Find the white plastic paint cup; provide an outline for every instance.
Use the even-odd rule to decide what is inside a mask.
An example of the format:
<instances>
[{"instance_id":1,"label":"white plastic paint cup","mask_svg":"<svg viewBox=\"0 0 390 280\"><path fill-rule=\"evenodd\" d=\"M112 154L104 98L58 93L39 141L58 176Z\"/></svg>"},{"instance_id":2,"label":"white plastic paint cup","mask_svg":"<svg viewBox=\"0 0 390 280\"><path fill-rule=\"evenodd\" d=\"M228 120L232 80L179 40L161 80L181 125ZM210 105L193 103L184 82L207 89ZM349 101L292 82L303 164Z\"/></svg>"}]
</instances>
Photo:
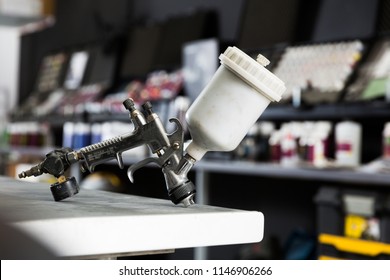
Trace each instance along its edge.
<instances>
[{"instance_id":1,"label":"white plastic paint cup","mask_svg":"<svg viewBox=\"0 0 390 280\"><path fill-rule=\"evenodd\" d=\"M283 93L286 89L284 83L264 67L270 62L260 54L256 61L240 50L235 47L229 47L220 57L221 64L211 80L191 106L187 112L186 118L190 132L192 137L192 141L186 149L187 153L196 160L200 160L207 151L230 151L236 148L263 112L267 107L271 101L279 101Z\"/></svg>"}]
</instances>

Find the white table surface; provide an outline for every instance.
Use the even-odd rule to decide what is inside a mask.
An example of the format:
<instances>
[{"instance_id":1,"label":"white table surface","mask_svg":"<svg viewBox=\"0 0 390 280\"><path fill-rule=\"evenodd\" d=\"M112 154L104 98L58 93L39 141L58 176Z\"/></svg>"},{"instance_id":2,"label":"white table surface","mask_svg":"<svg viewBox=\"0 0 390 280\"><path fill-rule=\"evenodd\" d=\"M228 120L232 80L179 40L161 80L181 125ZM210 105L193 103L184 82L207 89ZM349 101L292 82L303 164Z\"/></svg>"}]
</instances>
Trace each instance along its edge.
<instances>
[{"instance_id":1,"label":"white table surface","mask_svg":"<svg viewBox=\"0 0 390 280\"><path fill-rule=\"evenodd\" d=\"M7 224L23 232L47 248L57 257L74 258L107 255L125 255L134 252L143 252L160 251L193 247L249 243L262 241L263 235L264 218L262 213L255 211L247 211L200 205L194 205L187 208L176 206L168 200L156 199L102 191L82 190L75 196L59 202L53 200L48 184L25 182L4 177L0 177L0 214ZM4 238L0 233L0 238Z\"/></svg>"}]
</instances>

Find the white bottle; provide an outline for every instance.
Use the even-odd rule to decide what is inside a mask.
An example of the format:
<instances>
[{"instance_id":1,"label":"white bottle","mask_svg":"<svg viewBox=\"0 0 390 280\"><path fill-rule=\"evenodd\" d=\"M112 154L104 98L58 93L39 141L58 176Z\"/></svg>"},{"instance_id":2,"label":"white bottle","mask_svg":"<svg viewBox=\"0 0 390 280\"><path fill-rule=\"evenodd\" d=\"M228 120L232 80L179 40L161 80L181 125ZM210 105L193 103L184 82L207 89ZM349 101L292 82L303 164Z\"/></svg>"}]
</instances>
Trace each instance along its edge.
<instances>
[{"instance_id":1,"label":"white bottle","mask_svg":"<svg viewBox=\"0 0 390 280\"><path fill-rule=\"evenodd\" d=\"M296 138L294 134L294 127L298 127L296 125L296 123L284 123L281 129L282 136L281 141L281 158L280 163L283 165L288 166L292 166L296 165L299 161L298 152L297 142Z\"/></svg>"},{"instance_id":2,"label":"white bottle","mask_svg":"<svg viewBox=\"0 0 390 280\"><path fill-rule=\"evenodd\" d=\"M344 121L337 124L335 128L336 152L335 156L336 158L336 163L341 166L352 167L356 167L360 165L361 159L361 147L362 129L360 124L355 122L349 121Z\"/></svg>"},{"instance_id":3,"label":"white bottle","mask_svg":"<svg viewBox=\"0 0 390 280\"><path fill-rule=\"evenodd\" d=\"M63 135L62 146L65 147L69 147L69 148L73 147L74 133L74 128L75 124L72 122L65 122L65 124L63 126Z\"/></svg>"},{"instance_id":4,"label":"white bottle","mask_svg":"<svg viewBox=\"0 0 390 280\"><path fill-rule=\"evenodd\" d=\"M384 127L383 132L383 158L388 160L389 158L390 160L390 122L387 122Z\"/></svg>"},{"instance_id":5,"label":"white bottle","mask_svg":"<svg viewBox=\"0 0 390 280\"><path fill-rule=\"evenodd\" d=\"M282 81L264 67L270 62L264 57L259 55L256 61L237 48L235 47L228 47L226 51L219 56L221 64L217 71L209 83L203 90L187 112L186 117L192 140L186 150L189 155L196 160L200 160L207 151L230 151L235 149L269 104L272 101L279 101L286 88Z\"/></svg>"}]
</instances>

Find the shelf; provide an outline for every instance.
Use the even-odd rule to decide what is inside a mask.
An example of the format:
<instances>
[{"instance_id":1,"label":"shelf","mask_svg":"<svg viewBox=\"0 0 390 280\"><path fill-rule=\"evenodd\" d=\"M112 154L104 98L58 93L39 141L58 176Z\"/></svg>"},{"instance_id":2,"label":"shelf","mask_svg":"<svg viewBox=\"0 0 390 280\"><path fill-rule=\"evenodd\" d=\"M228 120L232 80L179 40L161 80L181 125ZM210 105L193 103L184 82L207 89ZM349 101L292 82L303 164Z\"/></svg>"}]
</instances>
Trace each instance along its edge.
<instances>
[{"instance_id":1,"label":"shelf","mask_svg":"<svg viewBox=\"0 0 390 280\"><path fill-rule=\"evenodd\" d=\"M354 119L381 118L390 118L390 103L379 101L371 101L369 102L328 104L324 104L308 107L296 108L292 106L284 105L277 105L271 106L266 109L261 117L261 120L278 120L282 121L297 120L333 120L349 118Z\"/></svg>"},{"instance_id":2,"label":"shelf","mask_svg":"<svg viewBox=\"0 0 390 280\"><path fill-rule=\"evenodd\" d=\"M47 123L53 126L62 126L66 122L89 122L87 123L102 122L117 121L130 122L130 119L128 113L113 114L107 113L79 113L81 114L61 115L52 114L41 116L11 116L12 122L30 122L30 121L34 122Z\"/></svg>"},{"instance_id":3,"label":"shelf","mask_svg":"<svg viewBox=\"0 0 390 280\"><path fill-rule=\"evenodd\" d=\"M382 101L371 101L373 102L349 103L324 104L308 107L296 108L290 105L272 105L266 109L260 118L260 120L290 121L291 120L333 120L349 118L353 119L382 118L390 118L390 104ZM99 114L95 113L93 114L88 114L88 120L91 122L116 121L129 121L128 113L114 114L105 113Z\"/></svg>"},{"instance_id":4,"label":"shelf","mask_svg":"<svg viewBox=\"0 0 390 280\"><path fill-rule=\"evenodd\" d=\"M0 147L0 154L12 154L10 153L21 155L35 156L39 157L43 157L48 153L59 148L51 147L14 147L8 146L10 147Z\"/></svg>"},{"instance_id":5,"label":"shelf","mask_svg":"<svg viewBox=\"0 0 390 280\"><path fill-rule=\"evenodd\" d=\"M55 23L55 18L52 16L31 16L11 15L5 14L0 12L0 27L14 28L18 28L20 30L21 34L25 34L37 32L53 26Z\"/></svg>"},{"instance_id":6,"label":"shelf","mask_svg":"<svg viewBox=\"0 0 390 280\"><path fill-rule=\"evenodd\" d=\"M269 106L260 117L260 120L279 121L288 121L295 120L299 121L310 120L336 120L349 118L358 120L365 119L386 118L390 118L390 103L382 101L369 101L371 102L349 103L324 104L308 107L304 107L296 108L290 105L280 105L278 104ZM74 122L83 121L88 122L122 121L127 122L129 121L129 117L127 113L123 113L113 114L104 112L102 113L87 113L61 116L53 114L45 116L25 116L19 117L15 116L11 117L13 122L29 121L46 122L56 126L61 125L67 121Z\"/></svg>"},{"instance_id":7,"label":"shelf","mask_svg":"<svg viewBox=\"0 0 390 280\"><path fill-rule=\"evenodd\" d=\"M67 115L63 115L49 114L51 115L35 116L11 116L11 121L14 122L31 122L46 123L52 126L62 126L64 123L69 122L83 122L87 121L85 115L83 114Z\"/></svg>"},{"instance_id":8,"label":"shelf","mask_svg":"<svg viewBox=\"0 0 390 280\"><path fill-rule=\"evenodd\" d=\"M387 187L390 185L390 174L368 173L353 170L341 169L327 169L296 167L291 167L281 166L280 164L264 163L241 161L228 161L202 160L195 164L192 170L197 171L210 172L240 175L259 176L263 177L287 179L312 180L333 183L343 183L359 185L367 185ZM130 165L142 160L129 157L124 157L124 162L126 165ZM116 161L112 161L113 164L117 164ZM154 165L149 165L152 167L157 167Z\"/></svg>"},{"instance_id":9,"label":"shelf","mask_svg":"<svg viewBox=\"0 0 390 280\"><path fill-rule=\"evenodd\" d=\"M367 185L388 187L390 184L390 174L367 173L351 170L329 169L308 168L298 167L286 167L278 164L246 162L234 161L224 162L204 160L196 163L193 169L211 172L234 174L267 177L289 179L312 180L326 182L355 184L356 185Z\"/></svg>"},{"instance_id":10,"label":"shelf","mask_svg":"<svg viewBox=\"0 0 390 280\"><path fill-rule=\"evenodd\" d=\"M91 113L93 114L88 114L88 121L92 123L93 122L108 122L113 121L130 122L129 114L127 113L109 114L111 113Z\"/></svg>"}]
</instances>

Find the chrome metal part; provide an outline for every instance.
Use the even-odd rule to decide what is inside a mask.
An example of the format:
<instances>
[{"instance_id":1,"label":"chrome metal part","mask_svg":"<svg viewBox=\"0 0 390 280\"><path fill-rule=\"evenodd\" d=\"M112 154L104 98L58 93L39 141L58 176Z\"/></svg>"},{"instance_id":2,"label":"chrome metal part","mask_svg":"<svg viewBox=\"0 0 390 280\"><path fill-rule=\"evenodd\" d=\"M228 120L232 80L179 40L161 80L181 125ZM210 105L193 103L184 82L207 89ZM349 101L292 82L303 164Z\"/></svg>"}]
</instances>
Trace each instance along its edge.
<instances>
[{"instance_id":1,"label":"chrome metal part","mask_svg":"<svg viewBox=\"0 0 390 280\"><path fill-rule=\"evenodd\" d=\"M128 98L123 103L124 107L129 111L129 115L134 127L133 132L94 144L84 147L77 151L72 150L68 148L63 148L49 153L44 161L29 170L18 175L22 178L30 176L38 176L44 173L48 173L60 178L69 167L76 162L80 162L80 168L93 172L96 166L115 158L120 168L124 167L122 156L123 152L142 145L147 145L152 153L157 156L147 158L130 166L127 173L131 182L135 181L133 177L135 171L149 164L156 164L161 168L164 175L168 194L174 204L183 204L186 208L190 205L194 204L193 198L195 193L195 187L192 182L188 179L187 174L196 161L188 155L183 155L184 132L181 124L179 120L174 118L168 120L176 125L176 130L170 134L167 133L158 115L152 111L152 105L148 102L143 105L145 115L137 109L132 99Z\"/></svg>"}]
</instances>

